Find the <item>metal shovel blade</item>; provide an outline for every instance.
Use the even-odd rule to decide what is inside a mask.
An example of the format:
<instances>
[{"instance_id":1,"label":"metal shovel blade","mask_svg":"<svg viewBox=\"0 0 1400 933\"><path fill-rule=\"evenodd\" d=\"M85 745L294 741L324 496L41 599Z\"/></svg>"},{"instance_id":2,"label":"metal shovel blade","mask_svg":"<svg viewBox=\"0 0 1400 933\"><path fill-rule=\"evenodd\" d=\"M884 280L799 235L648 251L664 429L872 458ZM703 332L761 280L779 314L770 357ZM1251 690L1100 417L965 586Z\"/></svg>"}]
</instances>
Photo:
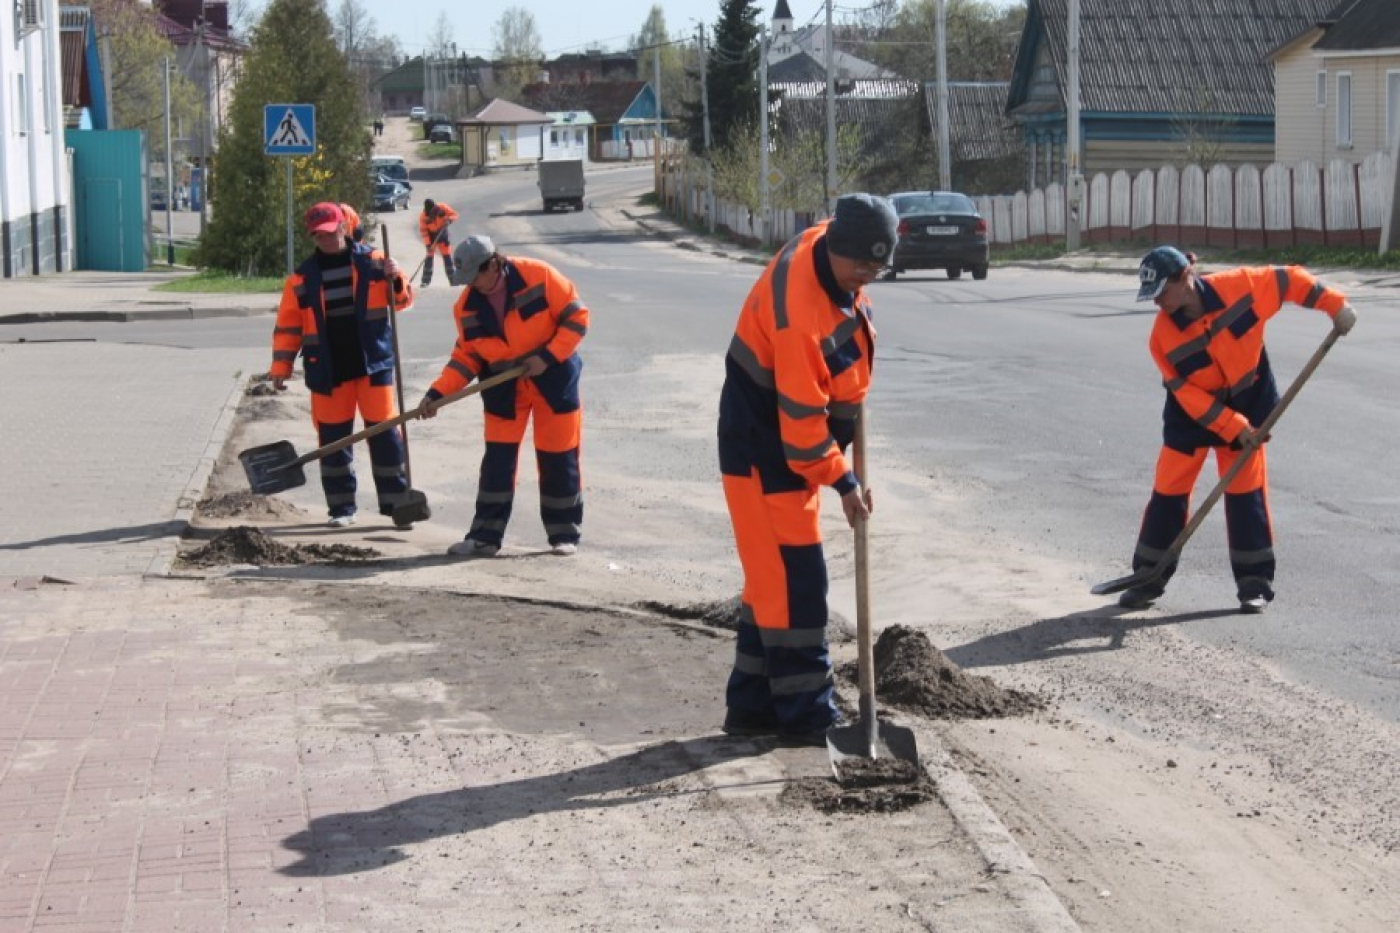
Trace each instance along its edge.
<instances>
[{"instance_id":1,"label":"metal shovel blade","mask_svg":"<svg viewBox=\"0 0 1400 933\"><path fill-rule=\"evenodd\" d=\"M282 440L273 443L250 448L239 453L238 457L244 468L251 491L259 495L270 495L305 485L306 481L304 470L294 447L289 441Z\"/></svg>"},{"instance_id":2,"label":"metal shovel blade","mask_svg":"<svg viewBox=\"0 0 1400 933\"><path fill-rule=\"evenodd\" d=\"M424 493L410 488L404 494L403 500L392 509L392 520L397 525L406 525L429 520L432 512Z\"/></svg>"},{"instance_id":3,"label":"metal shovel blade","mask_svg":"<svg viewBox=\"0 0 1400 933\"><path fill-rule=\"evenodd\" d=\"M872 759L891 758L907 762L919 768L919 760L915 735L911 729L876 720L863 720L854 724L835 727L827 731L827 745L835 776L840 780L839 761L850 758Z\"/></svg>"},{"instance_id":4,"label":"metal shovel blade","mask_svg":"<svg viewBox=\"0 0 1400 933\"><path fill-rule=\"evenodd\" d=\"M1144 567L1128 575L1098 584L1091 588L1091 593L1095 595L1107 595L1121 592L1135 586L1144 585L1160 580L1162 573L1156 565L1149 567Z\"/></svg>"}]
</instances>

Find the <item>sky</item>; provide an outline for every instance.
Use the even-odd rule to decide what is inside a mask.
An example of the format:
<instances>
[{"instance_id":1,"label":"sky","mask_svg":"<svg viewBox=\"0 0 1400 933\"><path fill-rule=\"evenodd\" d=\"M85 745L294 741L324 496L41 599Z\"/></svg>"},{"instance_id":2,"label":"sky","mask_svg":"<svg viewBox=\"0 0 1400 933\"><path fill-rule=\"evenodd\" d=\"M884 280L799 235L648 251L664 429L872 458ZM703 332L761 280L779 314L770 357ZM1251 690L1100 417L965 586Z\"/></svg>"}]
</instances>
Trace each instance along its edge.
<instances>
[{"instance_id":1,"label":"sky","mask_svg":"<svg viewBox=\"0 0 1400 933\"><path fill-rule=\"evenodd\" d=\"M441 12L447 13L458 50L489 57L494 45L493 27L507 8L518 7L531 12L547 57L598 47L613 51L625 49L631 37L640 31L653 6L661 6L670 35L694 36L700 22L710 31L719 17L722 0L518 0L475 0L469 4L456 0L397 0L388 4L366 3L380 33L397 35L405 53L412 57L422 51ZM825 20L825 0L787 0L796 27ZM833 19L838 22L867 5L863 0L833 0ZM770 19L777 0L759 0L763 23ZM1004 7L1022 0L992 0L995 6ZM327 7L334 11L338 0L327 0Z\"/></svg>"}]
</instances>

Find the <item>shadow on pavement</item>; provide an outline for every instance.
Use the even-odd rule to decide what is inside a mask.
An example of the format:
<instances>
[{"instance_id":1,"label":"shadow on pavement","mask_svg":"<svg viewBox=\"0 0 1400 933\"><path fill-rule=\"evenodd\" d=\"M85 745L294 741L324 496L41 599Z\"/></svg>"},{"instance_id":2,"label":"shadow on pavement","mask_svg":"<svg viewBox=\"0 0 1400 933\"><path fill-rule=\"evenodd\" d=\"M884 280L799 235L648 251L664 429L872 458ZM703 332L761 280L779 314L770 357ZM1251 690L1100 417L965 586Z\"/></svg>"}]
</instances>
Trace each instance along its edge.
<instances>
[{"instance_id":1,"label":"shadow on pavement","mask_svg":"<svg viewBox=\"0 0 1400 933\"><path fill-rule=\"evenodd\" d=\"M664 742L622 756L569 771L495 784L417 796L371 811L331 814L313 819L307 829L285 838L284 847L302 854L299 861L279 870L293 877L340 875L381 868L408 858L402 847L449 835L460 835L543 813L633 805L653 797L674 795L674 790L609 797L598 796L639 788L731 760L763 754L767 749L758 743L719 736Z\"/></svg>"},{"instance_id":2,"label":"shadow on pavement","mask_svg":"<svg viewBox=\"0 0 1400 933\"><path fill-rule=\"evenodd\" d=\"M178 538L185 529L185 522L170 520L162 522L73 533L26 541L0 544L0 550L22 550L40 547L81 544L94 544L130 541L149 541L168 537Z\"/></svg>"},{"instance_id":3,"label":"shadow on pavement","mask_svg":"<svg viewBox=\"0 0 1400 933\"><path fill-rule=\"evenodd\" d=\"M1126 618L1129 611L1113 605L1050 619L1043 619L1017 629L992 634L960 646L943 649L945 655L962 668L990 667L1047 660L1054 658L1122 649L1127 634L1131 631L1239 615L1236 609L1211 610L1150 618Z\"/></svg>"}]
</instances>

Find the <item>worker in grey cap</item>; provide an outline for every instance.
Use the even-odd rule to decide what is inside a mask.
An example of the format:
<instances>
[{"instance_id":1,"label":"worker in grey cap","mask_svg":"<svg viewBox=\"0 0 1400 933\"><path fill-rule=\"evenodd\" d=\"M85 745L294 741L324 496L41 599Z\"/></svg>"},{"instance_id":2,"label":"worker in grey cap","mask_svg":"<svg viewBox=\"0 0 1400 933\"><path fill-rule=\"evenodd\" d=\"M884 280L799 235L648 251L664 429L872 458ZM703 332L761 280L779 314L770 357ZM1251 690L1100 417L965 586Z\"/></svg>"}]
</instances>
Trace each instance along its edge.
<instances>
[{"instance_id":1,"label":"worker in grey cap","mask_svg":"<svg viewBox=\"0 0 1400 933\"><path fill-rule=\"evenodd\" d=\"M447 549L450 555L482 558L495 556L501 549L513 506L519 450L527 427L533 421L533 440L539 472L541 518L551 554L575 555L581 538L583 499L580 459L582 412L580 380L583 365L577 349L588 330L589 313L572 282L547 262L499 253L489 236L469 236L456 247L452 284L466 286L453 307L458 335L450 358L426 395L425 402L455 393L473 380L523 365L524 375L483 391L485 446L474 518L465 538ZM432 417L436 411L425 408L422 417Z\"/></svg>"},{"instance_id":2,"label":"worker in grey cap","mask_svg":"<svg viewBox=\"0 0 1400 933\"><path fill-rule=\"evenodd\" d=\"M866 288L890 263L896 243L897 217L889 201L866 193L840 197L833 216L792 239L770 262L745 301L727 354L718 425L719 458L725 495L744 576L741 617L734 664L727 686L724 733L742 736L770 735L795 744L825 745L825 731L837 722L827 638L827 576L819 528L819 494L824 485L836 490L850 525L870 516L871 498L845 455L870 384L874 337Z\"/></svg>"}]
</instances>

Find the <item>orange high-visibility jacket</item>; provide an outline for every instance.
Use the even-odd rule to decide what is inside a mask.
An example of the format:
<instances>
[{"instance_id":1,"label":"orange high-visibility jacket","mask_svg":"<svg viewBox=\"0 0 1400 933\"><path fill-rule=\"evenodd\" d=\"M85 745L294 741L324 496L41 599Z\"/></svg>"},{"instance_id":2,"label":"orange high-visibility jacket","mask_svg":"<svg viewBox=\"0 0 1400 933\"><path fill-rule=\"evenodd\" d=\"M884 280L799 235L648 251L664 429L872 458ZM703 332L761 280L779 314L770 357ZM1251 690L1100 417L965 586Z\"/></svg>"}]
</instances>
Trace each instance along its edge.
<instances>
[{"instance_id":1,"label":"orange high-visibility jacket","mask_svg":"<svg viewBox=\"0 0 1400 933\"><path fill-rule=\"evenodd\" d=\"M451 358L430 388L440 397L454 393L488 370L503 371L525 356L540 355L549 365L545 372L532 380L548 402L558 402L550 394L556 383L562 388L570 374L575 381L581 364L575 351L588 330L589 310L581 300L573 283L549 264L536 259L500 257L508 295L502 328L486 295L467 287L453 306L458 332Z\"/></svg>"},{"instance_id":2,"label":"orange high-visibility jacket","mask_svg":"<svg viewBox=\"0 0 1400 933\"><path fill-rule=\"evenodd\" d=\"M285 282L278 310L273 339L273 361L268 373L273 377L290 378L298 353L303 355L306 384L311 391L329 394L337 382L332 366L330 348L322 346L321 335L325 330L321 272L316 256L306 259ZM385 275L383 253L361 244L351 244L352 287L355 299L354 313L358 322L360 341L366 360L366 374L393 368L393 343L389 317L389 283ZM396 280L396 304L400 312L413 304L413 289L400 273Z\"/></svg>"},{"instance_id":3,"label":"orange high-visibility jacket","mask_svg":"<svg viewBox=\"0 0 1400 933\"><path fill-rule=\"evenodd\" d=\"M435 209L434 216L430 218L425 211L420 213L419 222L420 237L425 246L431 246L440 239L439 232L457 220L459 215L448 205L442 202L435 202Z\"/></svg>"},{"instance_id":4,"label":"orange high-visibility jacket","mask_svg":"<svg viewBox=\"0 0 1400 933\"><path fill-rule=\"evenodd\" d=\"M770 263L745 301L726 359L726 378L721 397L719 426L721 466L725 474L744 475L756 467L764 479L766 491L830 485L843 494L853 488L856 480L842 452L854 437L855 418L869 389L874 346L869 299L861 289L854 293L853 308L840 308L818 279L815 252L828 224L822 221L790 241Z\"/></svg>"},{"instance_id":5,"label":"orange high-visibility jacket","mask_svg":"<svg viewBox=\"0 0 1400 933\"><path fill-rule=\"evenodd\" d=\"M1192 321L1183 312L1158 311L1149 341L1150 351L1162 374L1168 395L1164 418L1164 439L1168 446L1184 450L1232 442L1247 427L1260 424L1280 399L1264 347L1265 323L1277 313L1284 302L1322 310L1332 317L1347 303L1343 294L1320 283L1312 274L1298 266L1243 267L1198 278L1198 288L1206 313Z\"/></svg>"}]
</instances>

